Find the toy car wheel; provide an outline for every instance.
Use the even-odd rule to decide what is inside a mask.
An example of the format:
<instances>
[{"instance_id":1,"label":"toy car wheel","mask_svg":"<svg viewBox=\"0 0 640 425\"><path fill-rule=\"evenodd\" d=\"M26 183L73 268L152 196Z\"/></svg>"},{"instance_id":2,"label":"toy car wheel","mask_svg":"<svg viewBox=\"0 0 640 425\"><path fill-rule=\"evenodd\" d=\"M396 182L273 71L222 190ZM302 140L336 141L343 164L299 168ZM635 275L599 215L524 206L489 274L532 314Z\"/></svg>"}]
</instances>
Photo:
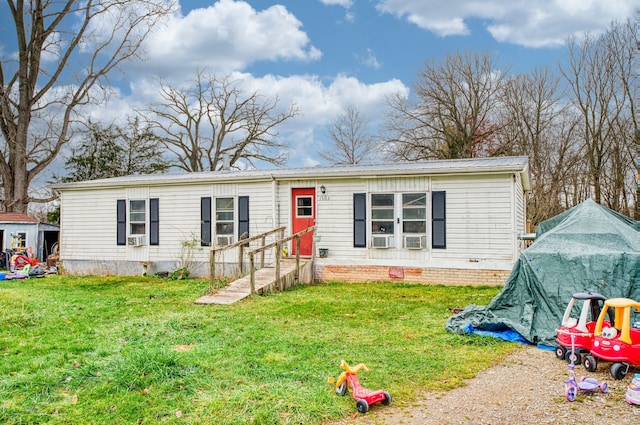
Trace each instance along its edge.
<instances>
[{"instance_id":1,"label":"toy car wheel","mask_svg":"<svg viewBox=\"0 0 640 425\"><path fill-rule=\"evenodd\" d=\"M613 378L617 380L622 380L626 375L628 367L622 363L613 363L610 368L610 373Z\"/></svg>"},{"instance_id":2,"label":"toy car wheel","mask_svg":"<svg viewBox=\"0 0 640 425\"><path fill-rule=\"evenodd\" d=\"M567 401L571 402L575 401L576 397L577 390L575 386L571 385L566 385L565 390L565 394Z\"/></svg>"},{"instance_id":3,"label":"toy car wheel","mask_svg":"<svg viewBox=\"0 0 640 425\"><path fill-rule=\"evenodd\" d=\"M600 389L602 393L606 393L608 390L608 384L606 382L602 382L600 385Z\"/></svg>"},{"instance_id":4,"label":"toy car wheel","mask_svg":"<svg viewBox=\"0 0 640 425\"><path fill-rule=\"evenodd\" d=\"M579 351L575 350L567 350L566 357L566 362L571 363L573 357L573 363L577 365L582 363L582 357Z\"/></svg>"},{"instance_id":5,"label":"toy car wheel","mask_svg":"<svg viewBox=\"0 0 640 425\"><path fill-rule=\"evenodd\" d=\"M586 370L590 372L595 372L597 369L597 362L596 358L590 355L585 356L585 357L583 361L583 365Z\"/></svg>"},{"instance_id":6,"label":"toy car wheel","mask_svg":"<svg viewBox=\"0 0 640 425\"><path fill-rule=\"evenodd\" d=\"M343 383L336 387L336 394L341 395L343 396L347 394L348 388L348 386L347 381L344 381Z\"/></svg>"},{"instance_id":7,"label":"toy car wheel","mask_svg":"<svg viewBox=\"0 0 640 425\"><path fill-rule=\"evenodd\" d=\"M567 351L564 347L560 346L557 346L555 349L555 354L558 359L565 359L566 357Z\"/></svg>"},{"instance_id":8,"label":"toy car wheel","mask_svg":"<svg viewBox=\"0 0 640 425\"><path fill-rule=\"evenodd\" d=\"M356 405L358 412L363 413L367 413L369 409L369 406L366 400L360 399L358 401L357 399Z\"/></svg>"},{"instance_id":9,"label":"toy car wheel","mask_svg":"<svg viewBox=\"0 0 640 425\"><path fill-rule=\"evenodd\" d=\"M383 405L388 405L391 403L392 399L390 393L389 393L385 391L384 394L385 397L383 401L382 402Z\"/></svg>"}]
</instances>

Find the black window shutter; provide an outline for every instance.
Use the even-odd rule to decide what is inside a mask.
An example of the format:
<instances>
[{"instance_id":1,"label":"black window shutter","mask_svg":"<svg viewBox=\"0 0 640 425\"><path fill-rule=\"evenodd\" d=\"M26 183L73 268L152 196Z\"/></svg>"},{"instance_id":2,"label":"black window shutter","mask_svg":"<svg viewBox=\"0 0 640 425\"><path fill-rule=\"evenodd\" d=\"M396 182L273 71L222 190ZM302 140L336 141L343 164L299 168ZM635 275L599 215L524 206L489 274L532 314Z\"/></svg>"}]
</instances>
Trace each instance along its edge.
<instances>
[{"instance_id":1,"label":"black window shutter","mask_svg":"<svg viewBox=\"0 0 640 425\"><path fill-rule=\"evenodd\" d=\"M212 197L201 197L201 246L211 246L211 214Z\"/></svg>"},{"instance_id":2,"label":"black window shutter","mask_svg":"<svg viewBox=\"0 0 640 425\"><path fill-rule=\"evenodd\" d=\"M366 247L366 193L354 193L353 196L354 229L354 247Z\"/></svg>"},{"instance_id":3,"label":"black window shutter","mask_svg":"<svg viewBox=\"0 0 640 425\"><path fill-rule=\"evenodd\" d=\"M149 200L150 210L150 245L159 245L159 198L152 198Z\"/></svg>"},{"instance_id":4,"label":"black window shutter","mask_svg":"<svg viewBox=\"0 0 640 425\"><path fill-rule=\"evenodd\" d=\"M117 200L117 245L126 245L126 200Z\"/></svg>"},{"instance_id":5,"label":"black window shutter","mask_svg":"<svg viewBox=\"0 0 640 425\"><path fill-rule=\"evenodd\" d=\"M432 194L432 248L446 248L446 191L434 191Z\"/></svg>"},{"instance_id":6,"label":"black window shutter","mask_svg":"<svg viewBox=\"0 0 640 425\"><path fill-rule=\"evenodd\" d=\"M249 196L238 196L238 240L244 239L249 237Z\"/></svg>"}]
</instances>

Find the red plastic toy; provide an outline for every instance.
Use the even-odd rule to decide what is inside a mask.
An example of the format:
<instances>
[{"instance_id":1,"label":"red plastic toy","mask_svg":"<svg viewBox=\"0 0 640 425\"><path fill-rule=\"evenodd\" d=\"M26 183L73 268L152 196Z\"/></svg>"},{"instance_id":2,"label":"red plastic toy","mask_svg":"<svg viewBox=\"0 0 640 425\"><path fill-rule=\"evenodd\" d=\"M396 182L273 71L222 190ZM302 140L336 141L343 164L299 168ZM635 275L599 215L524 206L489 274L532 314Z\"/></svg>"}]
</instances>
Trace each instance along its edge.
<instances>
[{"instance_id":1,"label":"red plastic toy","mask_svg":"<svg viewBox=\"0 0 640 425\"><path fill-rule=\"evenodd\" d=\"M625 298L615 298L607 300L595 326L594 333L594 339L590 355L586 356L583 362L585 369L592 372L596 371L598 360L611 361L610 372L613 378L617 380L623 379L631 366L640 367L640 302ZM615 309L614 327L605 326L605 313L608 308Z\"/></svg>"},{"instance_id":2,"label":"red plastic toy","mask_svg":"<svg viewBox=\"0 0 640 425\"><path fill-rule=\"evenodd\" d=\"M568 362L572 361L576 364L582 364L582 356L589 353L593 344L594 330L596 325L596 321L601 313L606 297L598 293L589 291L589 292L574 293L566 308L561 325L556 331L557 333L555 353L557 358L564 359ZM613 310L610 310L609 321L605 321L605 326L609 326L610 321L613 321L612 316Z\"/></svg>"},{"instance_id":3,"label":"red plastic toy","mask_svg":"<svg viewBox=\"0 0 640 425\"><path fill-rule=\"evenodd\" d=\"M337 380L331 377L329 379L329 383L333 384L335 381L335 392L340 395L346 395L349 390L356 401L356 408L361 413L366 413L371 405L380 402L384 405L389 405L391 402L391 396L387 391L381 390L370 390L362 387L358 378L357 374L362 368L369 373L369 369L363 363L359 364L352 368L343 359L340 365L345 371L341 373Z\"/></svg>"},{"instance_id":4,"label":"red plastic toy","mask_svg":"<svg viewBox=\"0 0 640 425\"><path fill-rule=\"evenodd\" d=\"M10 268L14 270L19 270L23 269L27 265L34 266L39 264L39 260L30 258L26 255L21 253L19 254L15 254L11 256L10 263Z\"/></svg>"}]
</instances>

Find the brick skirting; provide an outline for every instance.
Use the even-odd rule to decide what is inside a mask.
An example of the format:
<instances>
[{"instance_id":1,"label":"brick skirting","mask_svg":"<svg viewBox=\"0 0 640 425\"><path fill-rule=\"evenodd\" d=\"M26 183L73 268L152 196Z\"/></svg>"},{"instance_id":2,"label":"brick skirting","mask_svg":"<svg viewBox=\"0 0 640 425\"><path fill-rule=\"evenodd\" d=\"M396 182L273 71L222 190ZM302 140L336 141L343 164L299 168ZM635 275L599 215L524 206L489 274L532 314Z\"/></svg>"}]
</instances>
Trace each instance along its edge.
<instances>
[{"instance_id":1,"label":"brick skirting","mask_svg":"<svg viewBox=\"0 0 640 425\"><path fill-rule=\"evenodd\" d=\"M434 284L463 285L484 285L495 286L504 285L511 271L507 270L454 269L448 268L427 268L380 266L336 265L315 265L315 280L320 281L371 282L386 282L391 281Z\"/></svg>"}]
</instances>

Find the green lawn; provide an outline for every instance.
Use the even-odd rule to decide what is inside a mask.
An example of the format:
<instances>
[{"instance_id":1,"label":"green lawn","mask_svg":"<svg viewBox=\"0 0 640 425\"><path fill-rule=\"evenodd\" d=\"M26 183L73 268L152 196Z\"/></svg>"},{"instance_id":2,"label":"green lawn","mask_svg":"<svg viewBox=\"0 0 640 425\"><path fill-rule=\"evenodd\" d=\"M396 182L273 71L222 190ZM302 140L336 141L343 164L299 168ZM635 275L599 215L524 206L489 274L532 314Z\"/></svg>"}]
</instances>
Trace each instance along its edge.
<instances>
[{"instance_id":1,"label":"green lawn","mask_svg":"<svg viewBox=\"0 0 640 425\"><path fill-rule=\"evenodd\" d=\"M177 281L148 278L77 278L50 276L40 279L0 281L0 424L314 424L347 416L356 411L353 398L336 396L326 379L338 375L341 358L352 364L365 363L372 372L359 374L365 388L389 390L395 402L412 400L420 389L450 389L512 351L517 345L492 338L452 335L443 328L452 308L472 304L485 305L502 289L494 287L453 287L385 283L375 284L353 284L337 283L296 287L289 291L248 300L229 306L196 306L192 302L206 291L209 283L194 280Z\"/></svg>"}]
</instances>

